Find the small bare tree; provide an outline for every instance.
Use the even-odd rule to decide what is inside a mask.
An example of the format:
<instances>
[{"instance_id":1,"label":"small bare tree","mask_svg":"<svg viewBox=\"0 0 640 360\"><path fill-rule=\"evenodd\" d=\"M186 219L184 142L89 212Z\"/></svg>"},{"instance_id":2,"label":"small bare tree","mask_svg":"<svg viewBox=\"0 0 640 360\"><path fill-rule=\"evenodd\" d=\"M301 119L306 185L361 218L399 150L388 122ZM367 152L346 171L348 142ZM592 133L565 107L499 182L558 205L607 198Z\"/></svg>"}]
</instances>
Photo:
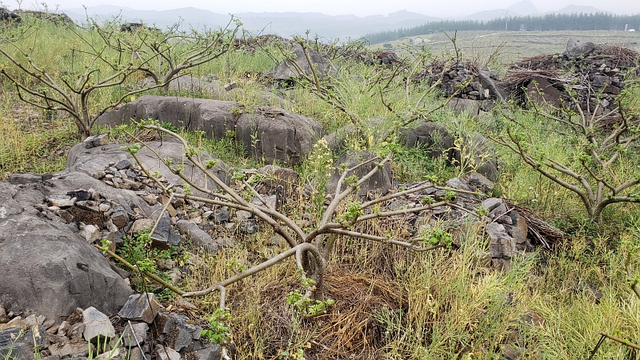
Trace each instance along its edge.
<instances>
[{"instance_id":1,"label":"small bare tree","mask_svg":"<svg viewBox=\"0 0 640 360\"><path fill-rule=\"evenodd\" d=\"M121 31L117 20L100 25L93 21L86 30L69 23L55 30L70 32L74 40L56 51L70 68L59 69L59 65L37 53L42 45L37 40L43 29L36 23L19 38L5 39L0 52L9 63L0 66L0 72L14 85L21 100L39 108L52 111L64 111L74 118L80 136L89 136L96 119L105 112L114 108L133 96L156 88L165 87L182 71L212 60L227 52L240 25L233 19L226 27L217 31L181 33L174 27L165 32L154 29L143 28L128 32ZM155 84L138 85L130 82L136 80L136 75L142 73L154 77Z\"/></svg>"},{"instance_id":2,"label":"small bare tree","mask_svg":"<svg viewBox=\"0 0 640 360\"><path fill-rule=\"evenodd\" d=\"M546 130L562 134L568 148L573 150L569 157L561 159L550 154L535 141L526 125L517 121L511 116L507 116L510 124L502 136L495 136L491 139L518 154L523 161L548 179L578 195L585 207L589 216L599 224L602 223L603 210L609 205L617 203L640 203L640 194L636 186L640 183L640 176L636 169L620 167L622 159L638 164L637 142L640 137L640 120L627 103L628 97L624 94L617 99L618 104L615 109L602 113L599 102L591 113L583 109L576 97L572 96L572 106L559 109L553 113L532 102L533 108L532 113L536 120L551 121L553 125ZM617 119L617 122L611 123L611 119ZM568 89L569 95L573 91Z\"/></svg>"},{"instance_id":3,"label":"small bare tree","mask_svg":"<svg viewBox=\"0 0 640 360\"><path fill-rule=\"evenodd\" d=\"M152 61L146 61L137 69L153 79L154 83L167 91L170 81L186 70L209 62L220 57L231 49L242 23L236 18L232 16L225 27L218 29L204 29L200 31L193 29L186 31L179 30L181 22L175 24L166 31L161 31L143 26L127 32L117 31L112 27L106 27L100 26L93 22L93 26L105 44L119 52L131 53L140 60L152 58ZM127 38L133 37L136 41L122 41Z\"/></svg>"},{"instance_id":4,"label":"small bare tree","mask_svg":"<svg viewBox=\"0 0 640 360\"><path fill-rule=\"evenodd\" d=\"M187 143L185 139L173 132L152 123L146 123L143 127L161 132L174 137L182 144L185 150L185 157L209 179L218 186L218 190L212 190L203 184L194 183L191 178L182 172L182 168L171 160L163 158L151 147L146 147L174 173L184 180L186 190L182 193L173 193L153 174L146 170L136 156L137 151L144 145L132 145L129 150L147 176L161 186L164 191L175 197L251 212L286 240L291 248L274 257L229 278L217 282L205 289L186 293L172 287L171 289L184 297L202 296L217 290L221 293L220 307L224 310L226 287L247 277L258 273L293 256L302 274L302 285L305 292L296 292L293 296L293 303L304 316L311 317L324 313L333 300L326 298L324 276L336 242L341 235L366 241L378 242L402 247L418 252L423 252L447 246L451 243L451 236L442 231L435 236L431 234L423 234L407 240L395 238L392 234L383 236L364 231L364 222L426 211L437 207L448 206L463 209L447 201L436 201L427 195L419 206L387 211L381 208L382 203L433 187L444 190L463 191L439 187L427 181L416 185L408 189L363 202L357 200L355 196L360 186L373 176L391 160L391 154L383 158L375 157L350 168L342 166L340 179L330 202L322 211L318 225L311 229L304 230L285 214L270 206L246 179L241 180L244 191L248 190L250 195L259 200L259 205L247 199L246 195L228 185L211 172L214 162L200 163L198 151ZM375 164L370 171L360 178L350 174L361 167ZM192 195L193 189L205 194L206 197Z\"/></svg>"}]
</instances>

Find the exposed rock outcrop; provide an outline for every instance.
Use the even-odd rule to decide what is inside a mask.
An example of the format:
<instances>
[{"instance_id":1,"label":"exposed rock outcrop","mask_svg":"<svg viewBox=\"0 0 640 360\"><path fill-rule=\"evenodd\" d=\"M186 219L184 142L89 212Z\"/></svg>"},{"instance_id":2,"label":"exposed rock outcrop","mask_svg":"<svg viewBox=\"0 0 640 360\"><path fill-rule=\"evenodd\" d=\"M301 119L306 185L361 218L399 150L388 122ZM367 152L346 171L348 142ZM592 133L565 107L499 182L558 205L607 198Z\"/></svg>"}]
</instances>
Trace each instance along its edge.
<instances>
[{"instance_id":1,"label":"exposed rock outcrop","mask_svg":"<svg viewBox=\"0 0 640 360\"><path fill-rule=\"evenodd\" d=\"M231 136L243 144L249 154L268 163L279 162L290 165L297 165L304 156L310 152L313 145L322 133L322 127L317 121L279 108L262 106L251 109L243 109L238 103L227 101L187 98L145 96L122 106L120 109L103 114L96 123L110 125L119 125L134 120L154 119L171 124L177 127L192 130L201 130L218 139Z\"/></svg>"},{"instance_id":2,"label":"exposed rock outcrop","mask_svg":"<svg viewBox=\"0 0 640 360\"><path fill-rule=\"evenodd\" d=\"M107 314L112 314L118 311L132 291L126 282L110 267L109 262L104 256L61 219L48 210L40 207L46 198L55 194L64 194L79 188L91 188L106 190L107 186L88 175L80 172L62 172L50 180L23 185L14 185L7 182L0 182L0 261L2 265L2 280L0 284L0 294L10 294L27 312L41 314L58 322L76 308L93 306ZM149 208L144 204L137 202L141 208Z\"/></svg>"},{"instance_id":3,"label":"exposed rock outcrop","mask_svg":"<svg viewBox=\"0 0 640 360\"><path fill-rule=\"evenodd\" d=\"M334 71L331 67L329 60L329 57L314 50L307 48L305 53L301 45L296 45L292 52L293 56L291 60L285 60L275 66L275 67L268 71L267 76L271 77L276 81L291 81L303 75L306 76L313 77L313 73L315 70L316 75L321 77L325 76Z\"/></svg>"}]
</instances>

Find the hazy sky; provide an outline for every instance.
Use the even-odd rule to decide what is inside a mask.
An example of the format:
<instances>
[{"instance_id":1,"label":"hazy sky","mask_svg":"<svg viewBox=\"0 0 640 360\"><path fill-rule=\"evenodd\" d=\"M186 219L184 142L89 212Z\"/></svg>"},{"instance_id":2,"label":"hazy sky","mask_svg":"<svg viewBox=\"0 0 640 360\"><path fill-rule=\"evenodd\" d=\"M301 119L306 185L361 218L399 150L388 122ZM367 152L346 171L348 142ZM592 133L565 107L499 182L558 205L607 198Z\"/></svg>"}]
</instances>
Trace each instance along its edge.
<instances>
[{"instance_id":1,"label":"hazy sky","mask_svg":"<svg viewBox=\"0 0 640 360\"><path fill-rule=\"evenodd\" d=\"M382 0L227 0L186 0L178 1L156 0L139 0L135 1L125 0L44 0L52 10L57 4L61 9L85 6L108 5L125 6L139 10L167 10L184 7L194 7L208 10L219 13L266 12L318 12L330 15L354 14L359 16L376 15L380 14L384 15L401 10L406 10L436 17L460 17L484 10L490 10L506 8L520 0ZM558 10L569 5L579 5L592 6L605 11L630 14L640 13L640 0L531 0L539 11L549 11ZM43 1L23 0L22 8L34 8ZM2 0L5 6L16 8L18 3L14 0Z\"/></svg>"}]
</instances>

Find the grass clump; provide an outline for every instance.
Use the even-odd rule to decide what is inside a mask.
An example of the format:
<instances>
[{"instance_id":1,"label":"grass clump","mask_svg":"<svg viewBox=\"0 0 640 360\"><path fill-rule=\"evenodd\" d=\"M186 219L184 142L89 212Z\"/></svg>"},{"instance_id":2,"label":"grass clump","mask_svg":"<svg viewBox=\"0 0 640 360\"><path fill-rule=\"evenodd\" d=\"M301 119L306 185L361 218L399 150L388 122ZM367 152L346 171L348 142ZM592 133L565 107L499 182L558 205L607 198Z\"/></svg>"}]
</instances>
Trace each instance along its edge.
<instances>
[{"instance_id":1,"label":"grass clump","mask_svg":"<svg viewBox=\"0 0 640 360\"><path fill-rule=\"evenodd\" d=\"M7 178L11 173L20 172L53 173L64 169L68 150L72 146L77 142L75 127L72 121L66 117L46 119L47 114L35 109L12 102L15 100L12 94L5 92L2 96L6 101L0 104L0 152L0 180Z\"/></svg>"}]
</instances>

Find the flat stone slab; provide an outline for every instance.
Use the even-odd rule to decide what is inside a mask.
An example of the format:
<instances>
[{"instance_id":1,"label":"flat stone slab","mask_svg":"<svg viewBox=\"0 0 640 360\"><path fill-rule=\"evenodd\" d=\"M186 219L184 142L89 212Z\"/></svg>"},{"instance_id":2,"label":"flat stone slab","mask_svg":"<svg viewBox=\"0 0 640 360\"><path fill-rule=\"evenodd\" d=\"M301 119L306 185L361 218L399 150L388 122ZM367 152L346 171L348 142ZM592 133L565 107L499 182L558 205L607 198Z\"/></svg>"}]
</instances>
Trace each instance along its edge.
<instances>
[{"instance_id":1,"label":"flat stone slab","mask_svg":"<svg viewBox=\"0 0 640 360\"><path fill-rule=\"evenodd\" d=\"M124 319L136 321L143 321L148 324L152 323L161 307L153 293L144 293L142 294L134 294L130 296L126 303L119 312L118 315Z\"/></svg>"},{"instance_id":2,"label":"flat stone slab","mask_svg":"<svg viewBox=\"0 0 640 360\"><path fill-rule=\"evenodd\" d=\"M115 330L108 316L107 316L93 307L89 307L83 311L83 322L85 326L83 334L84 339L90 342L95 339L103 339L107 338L111 339L115 337Z\"/></svg>"}]
</instances>

